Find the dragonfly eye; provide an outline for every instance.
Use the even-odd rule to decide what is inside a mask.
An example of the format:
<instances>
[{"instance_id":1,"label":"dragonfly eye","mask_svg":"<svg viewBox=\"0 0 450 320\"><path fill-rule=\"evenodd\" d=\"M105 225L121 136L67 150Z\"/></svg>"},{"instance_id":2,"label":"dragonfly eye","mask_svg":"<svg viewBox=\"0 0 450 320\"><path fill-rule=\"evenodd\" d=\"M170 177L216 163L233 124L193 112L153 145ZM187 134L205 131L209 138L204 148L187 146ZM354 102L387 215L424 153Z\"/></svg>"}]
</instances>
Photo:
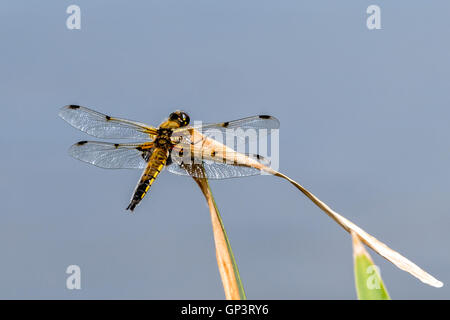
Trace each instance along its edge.
<instances>
[{"instance_id":1,"label":"dragonfly eye","mask_svg":"<svg viewBox=\"0 0 450 320\"><path fill-rule=\"evenodd\" d=\"M183 126L187 126L190 122L190 118L186 113L182 112L180 114L180 119L182 123Z\"/></svg>"},{"instance_id":2,"label":"dragonfly eye","mask_svg":"<svg viewBox=\"0 0 450 320\"><path fill-rule=\"evenodd\" d=\"M169 120L173 121L177 121L179 119L179 115L175 112L171 113L169 116Z\"/></svg>"},{"instance_id":3,"label":"dragonfly eye","mask_svg":"<svg viewBox=\"0 0 450 320\"><path fill-rule=\"evenodd\" d=\"M178 122L180 126L186 126L189 124L190 120L189 116L185 113L181 111L178 111L171 113L169 117L169 120Z\"/></svg>"}]
</instances>

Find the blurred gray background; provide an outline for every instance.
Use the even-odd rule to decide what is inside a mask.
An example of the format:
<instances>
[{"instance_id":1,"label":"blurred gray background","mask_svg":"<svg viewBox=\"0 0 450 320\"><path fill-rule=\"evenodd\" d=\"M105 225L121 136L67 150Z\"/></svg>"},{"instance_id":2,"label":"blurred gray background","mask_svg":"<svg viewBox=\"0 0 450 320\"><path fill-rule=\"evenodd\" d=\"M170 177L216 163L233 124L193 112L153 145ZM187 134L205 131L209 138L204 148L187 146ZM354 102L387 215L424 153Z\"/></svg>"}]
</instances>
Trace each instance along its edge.
<instances>
[{"instance_id":1,"label":"blurred gray background","mask_svg":"<svg viewBox=\"0 0 450 320\"><path fill-rule=\"evenodd\" d=\"M125 210L140 173L136 170L103 170L69 158L67 150L72 143L89 138L57 117L59 108L69 103L83 105L106 113L157 125L174 109L182 107L194 119L213 123L258 114L271 114L280 119L280 170L306 186L328 204L447 284L441 289L430 288L371 252L393 299L450 298L450 231L450 148L449 1L246 1L47 1L32 5L29 1L8 0L0 3L0 82L2 119L1 138L0 298L52 298L223 299L224 295L217 268L209 213L203 197L192 179L163 172L133 216ZM262 176L211 182L237 261L249 299L355 299L350 236L289 184L275 177ZM82 290L66 290L66 268L73 263L82 267ZM66 29L66 8L73 3L81 7L81 30ZM380 5L382 30L367 30L367 7L372 4Z\"/></svg>"}]
</instances>

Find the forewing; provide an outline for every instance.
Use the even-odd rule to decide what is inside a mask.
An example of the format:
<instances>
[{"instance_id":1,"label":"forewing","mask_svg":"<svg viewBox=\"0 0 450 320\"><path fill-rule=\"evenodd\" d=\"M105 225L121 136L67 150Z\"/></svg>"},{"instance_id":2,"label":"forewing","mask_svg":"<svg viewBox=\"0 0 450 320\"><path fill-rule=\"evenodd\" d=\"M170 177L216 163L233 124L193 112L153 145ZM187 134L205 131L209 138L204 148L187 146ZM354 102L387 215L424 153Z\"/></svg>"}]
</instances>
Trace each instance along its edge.
<instances>
[{"instance_id":1,"label":"forewing","mask_svg":"<svg viewBox=\"0 0 450 320\"><path fill-rule=\"evenodd\" d=\"M226 128L231 129L240 128L247 129L251 128L258 129L278 129L280 125L279 120L273 116L265 115L257 115L236 120L219 123L212 124L208 124L200 125L201 129L220 128Z\"/></svg>"},{"instance_id":2,"label":"forewing","mask_svg":"<svg viewBox=\"0 0 450 320\"><path fill-rule=\"evenodd\" d=\"M69 154L76 159L89 163L102 168L115 169L144 169L147 165L147 163L152 151L152 143L142 144L116 144L103 142L89 141L81 141L71 146L69 150Z\"/></svg>"},{"instance_id":3,"label":"forewing","mask_svg":"<svg viewBox=\"0 0 450 320\"><path fill-rule=\"evenodd\" d=\"M111 139L131 139L146 140L153 139L157 132L158 131L154 128L141 123L129 120L111 117L93 110L81 106L73 105L62 107L58 115L74 127L88 134L98 138Z\"/></svg>"},{"instance_id":4,"label":"forewing","mask_svg":"<svg viewBox=\"0 0 450 320\"><path fill-rule=\"evenodd\" d=\"M261 130L267 130L265 131L269 136L272 129L279 129L280 123L278 119L272 116L264 115L259 115L236 120L219 123L195 125L174 130L172 137L182 137L189 142L191 139L190 134L193 128L207 137L212 137L216 139L218 135L223 134L231 135L241 139L245 139L245 135L249 133L249 129L258 134L262 132ZM224 143L226 138L224 136L221 138ZM242 129L238 130L235 129Z\"/></svg>"}]
</instances>

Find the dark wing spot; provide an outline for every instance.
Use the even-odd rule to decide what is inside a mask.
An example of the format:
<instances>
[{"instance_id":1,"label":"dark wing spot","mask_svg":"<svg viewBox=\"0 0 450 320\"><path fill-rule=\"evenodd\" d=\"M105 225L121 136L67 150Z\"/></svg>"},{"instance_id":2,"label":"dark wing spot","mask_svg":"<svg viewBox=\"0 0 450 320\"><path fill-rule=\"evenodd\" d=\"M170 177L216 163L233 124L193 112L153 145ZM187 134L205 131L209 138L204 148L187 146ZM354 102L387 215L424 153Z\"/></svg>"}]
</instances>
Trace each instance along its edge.
<instances>
[{"instance_id":1,"label":"dark wing spot","mask_svg":"<svg viewBox=\"0 0 450 320\"><path fill-rule=\"evenodd\" d=\"M117 149L119 146L120 145L116 143L115 145L114 143L115 148Z\"/></svg>"},{"instance_id":2,"label":"dark wing spot","mask_svg":"<svg viewBox=\"0 0 450 320\"><path fill-rule=\"evenodd\" d=\"M136 147L136 150L141 151L143 151L143 148L141 147Z\"/></svg>"},{"instance_id":3,"label":"dark wing spot","mask_svg":"<svg viewBox=\"0 0 450 320\"><path fill-rule=\"evenodd\" d=\"M166 166L171 165L173 161L172 160L171 156L170 154L166 161Z\"/></svg>"},{"instance_id":4,"label":"dark wing spot","mask_svg":"<svg viewBox=\"0 0 450 320\"><path fill-rule=\"evenodd\" d=\"M271 116L267 115L259 115L259 118L264 119L268 119L273 118Z\"/></svg>"},{"instance_id":5,"label":"dark wing spot","mask_svg":"<svg viewBox=\"0 0 450 320\"><path fill-rule=\"evenodd\" d=\"M85 144L88 142L86 141L81 141L76 144L80 146Z\"/></svg>"},{"instance_id":6,"label":"dark wing spot","mask_svg":"<svg viewBox=\"0 0 450 320\"><path fill-rule=\"evenodd\" d=\"M248 156L251 158L256 159L262 164L268 166L270 166L271 161L268 159L258 154L253 154Z\"/></svg>"},{"instance_id":7,"label":"dark wing spot","mask_svg":"<svg viewBox=\"0 0 450 320\"><path fill-rule=\"evenodd\" d=\"M215 157L216 153L214 150L211 152L211 157Z\"/></svg>"},{"instance_id":8,"label":"dark wing spot","mask_svg":"<svg viewBox=\"0 0 450 320\"><path fill-rule=\"evenodd\" d=\"M68 108L73 109L77 109L81 107L78 105L69 105Z\"/></svg>"},{"instance_id":9,"label":"dark wing spot","mask_svg":"<svg viewBox=\"0 0 450 320\"><path fill-rule=\"evenodd\" d=\"M226 126L227 128L229 124L228 120L227 122L225 122L221 125L226 128Z\"/></svg>"},{"instance_id":10,"label":"dark wing spot","mask_svg":"<svg viewBox=\"0 0 450 320\"><path fill-rule=\"evenodd\" d=\"M111 117L107 115L105 117L107 121L111 120Z\"/></svg>"}]
</instances>

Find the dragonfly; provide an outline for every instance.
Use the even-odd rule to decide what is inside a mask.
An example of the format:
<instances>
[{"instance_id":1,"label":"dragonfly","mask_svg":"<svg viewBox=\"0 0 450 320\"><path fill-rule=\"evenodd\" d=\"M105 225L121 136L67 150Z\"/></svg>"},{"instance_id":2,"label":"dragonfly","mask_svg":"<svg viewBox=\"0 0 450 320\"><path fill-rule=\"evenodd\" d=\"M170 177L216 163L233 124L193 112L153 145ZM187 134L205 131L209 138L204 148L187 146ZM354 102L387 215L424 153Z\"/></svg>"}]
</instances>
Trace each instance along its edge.
<instances>
[{"instance_id":1,"label":"dragonfly","mask_svg":"<svg viewBox=\"0 0 450 320\"><path fill-rule=\"evenodd\" d=\"M423 282L435 287L442 287L443 283L394 250L389 247L338 213L300 184L286 175L271 168L268 159L256 154L244 153L215 139L216 134L231 129L279 129L279 122L274 116L260 115L220 123L190 126L190 117L184 111L175 111L157 128L134 121L112 117L79 105L68 105L60 109L59 116L74 127L92 136L103 139L134 139L139 142L125 143L113 143L97 141L80 141L70 147L69 154L75 158L102 168L115 169L126 168L143 170L127 209L133 211L145 196L163 168L172 173L206 179L221 179L254 175L264 172L286 180L299 190L316 205L353 237L356 236L376 252L399 268L413 275ZM236 138L244 138L237 134Z\"/></svg>"},{"instance_id":2,"label":"dragonfly","mask_svg":"<svg viewBox=\"0 0 450 320\"><path fill-rule=\"evenodd\" d=\"M174 174L191 176L197 178L220 179L257 175L263 171L274 174L270 168L270 162L267 158L257 154L237 152L235 145L229 146L213 138L218 133L229 133L236 129L241 129L240 134L245 133L245 129L264 130L279 129L280 122L275 117L266 115L259 115L232 121L192 126L190 122L190 117L186 112L178 110L174 112L156 128L140 122L113 117L79 105L67 105L60 109L59 116L74 127L92 136L102 139L133 139L138 142L122 143L114 143L99 141L79 141L70 147L69 154L73 157L84 162L103 168L112 169L139 169L143 170L127 209L133 211L145 196L163 168ZM245 140L245 136L237 134L235 138Z\"/></svg>"}]
</instances>

